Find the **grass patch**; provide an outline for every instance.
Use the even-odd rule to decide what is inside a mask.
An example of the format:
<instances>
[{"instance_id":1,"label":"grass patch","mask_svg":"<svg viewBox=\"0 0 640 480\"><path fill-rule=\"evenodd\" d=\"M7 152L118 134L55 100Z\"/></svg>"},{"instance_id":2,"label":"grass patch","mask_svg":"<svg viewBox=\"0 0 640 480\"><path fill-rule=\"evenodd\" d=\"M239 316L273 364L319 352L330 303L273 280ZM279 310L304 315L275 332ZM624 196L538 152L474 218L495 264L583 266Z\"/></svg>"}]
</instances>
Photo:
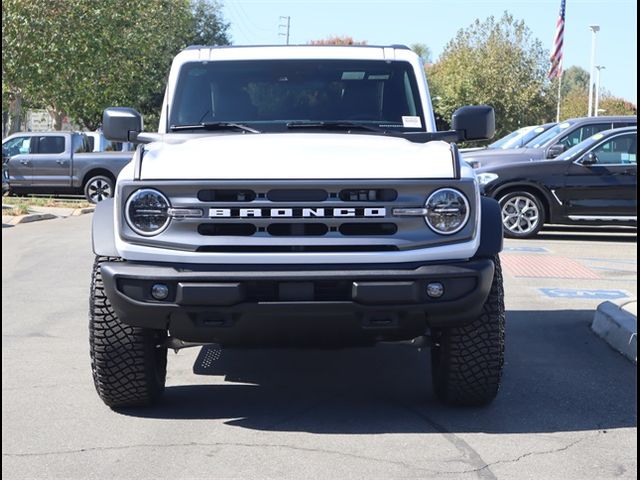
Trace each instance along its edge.
<instances>
[{"instance_id":1,"label":"grass patch","mask_svg":"<svg viewBox=\"0 0 640 480\"><path fill-rule=\"evenodd\" d=\"M29 209L27 206L23 205L17 205L19 206L14 206L11 208L3 208L2 210L2 214L5 215L14 216L25 215L29 213Z\"/></svg>"},{"instance_id":2,"label":"grass patch","mask_svg":"<svg viewBox=\"0 0 640 480\"><path fill-rule=\"evenodd\" d=\"M49 197L3 197L2 202L13 207L22 211L26 209L28 214L28 208L33 207L46 207L69 208L80 208L91 207L95 205L85 200L60 199ZM7 210L3 209L3 213L6 214Z\"/></svg>"}]
</instances>

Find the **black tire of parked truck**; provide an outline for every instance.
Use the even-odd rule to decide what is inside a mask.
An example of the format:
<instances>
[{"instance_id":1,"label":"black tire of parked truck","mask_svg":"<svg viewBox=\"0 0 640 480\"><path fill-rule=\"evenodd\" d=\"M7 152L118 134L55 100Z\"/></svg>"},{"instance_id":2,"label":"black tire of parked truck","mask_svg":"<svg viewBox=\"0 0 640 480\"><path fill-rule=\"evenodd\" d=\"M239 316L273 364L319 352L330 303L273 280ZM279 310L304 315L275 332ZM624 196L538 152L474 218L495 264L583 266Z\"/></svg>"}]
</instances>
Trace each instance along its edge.
<instances>
[{"instance_id":1,"label":"black tire of parked truck","mask_svg":"<svg viewBox=\"0 0 640 480\"><path fill-rule=\"evenodd\" d=\"M138 328L126 325L119 320L105 294L101 272L101 263L108 261L116 261L120 259L107 257L96 257L94 264L91 284L89 325L91 366L95 386L98 394L105 404L114 409L149 405L155 402L162 395L165 386L167 359L167 346L160 346L167 335L167 331Z\"/></svg>"},{"instance_id":2,"label":"black tire of parked truck","mask_svg":"<svg viewBox=\"0 0 640 480\"><path fill-rule=\"evenodd\" d=\"M437 397L446 404L468 406L480 406L490 403L498 393L504 361L505 329L505 315L503 281L500 261L497 255L494 259L495 271L490 292L480 315L471 323L458 327L436 329L432 330L433 344L431 352L432 376L433 386Z\"/></svg>"}]
</instances>

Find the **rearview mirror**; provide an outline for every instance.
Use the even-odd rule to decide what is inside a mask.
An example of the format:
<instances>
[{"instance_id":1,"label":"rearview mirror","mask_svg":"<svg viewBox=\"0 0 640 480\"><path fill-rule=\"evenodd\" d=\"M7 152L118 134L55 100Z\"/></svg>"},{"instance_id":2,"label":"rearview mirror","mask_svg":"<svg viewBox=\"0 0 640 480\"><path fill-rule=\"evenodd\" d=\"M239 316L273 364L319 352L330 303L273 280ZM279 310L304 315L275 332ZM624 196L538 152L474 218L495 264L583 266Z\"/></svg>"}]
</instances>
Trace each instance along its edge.
<instances>
[{"instance_id":1,"label":"rearview mirror","mask_svg":"<svg viewBox=\"0 0 640 480\"><path fill-rule=\"evenodd\" d=\"M103 117L102 127L105 138L111 141L122 142L136 142L137 136L143 129L143 119L141 114L134 109L125 107L111 107L104 110Z\"/></svg>"},{"instance_id":2,"label":"rearview mirror","mask_svg":"<svg viewBox=\"0 0 640 480\"><path fill-rule=\"evenodd\" d=\"M461 140L487 140L493 138L495 131L495 113L492 107L484 105L478 106L464 106L455 111L452 116L452 129L459 133Z\"/></svg>"}]
</instances>

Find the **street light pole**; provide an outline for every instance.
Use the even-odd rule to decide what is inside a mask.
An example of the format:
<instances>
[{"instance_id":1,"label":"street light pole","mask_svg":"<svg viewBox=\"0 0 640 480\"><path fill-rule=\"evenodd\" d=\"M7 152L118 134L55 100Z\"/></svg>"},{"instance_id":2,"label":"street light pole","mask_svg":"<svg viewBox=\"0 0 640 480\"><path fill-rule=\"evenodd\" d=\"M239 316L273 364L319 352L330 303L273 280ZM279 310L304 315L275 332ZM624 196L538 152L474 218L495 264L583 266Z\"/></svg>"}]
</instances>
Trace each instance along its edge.
<instances>
[{"instance_id":1,"label":"street light pole","mask_svg":"<svg viewBox=\"0 0 640 480\"><path fill-rule=\"evenodd\" d=\"M601 70L606 68L605 66L597 65L599 66L595 66L595 67L597 71L596 75L595 88L595 99L594 116L598 117L599 107L600 85L600 76Z\"/></svg>"},{"instance_id":2,"label":"street light pole","mask_svg":"<svg viewBox=\"0 0 640 480\"><path fill-rule=\"evenodd\" d=\"M592 34L591 61L589 83L589 89L588 112L588 116L591 117L592 116L593 96L593 78L595 63L596 39L596 35L600 28L598 25L591 25L590 27Z\"/></svg>"}]
</instances>

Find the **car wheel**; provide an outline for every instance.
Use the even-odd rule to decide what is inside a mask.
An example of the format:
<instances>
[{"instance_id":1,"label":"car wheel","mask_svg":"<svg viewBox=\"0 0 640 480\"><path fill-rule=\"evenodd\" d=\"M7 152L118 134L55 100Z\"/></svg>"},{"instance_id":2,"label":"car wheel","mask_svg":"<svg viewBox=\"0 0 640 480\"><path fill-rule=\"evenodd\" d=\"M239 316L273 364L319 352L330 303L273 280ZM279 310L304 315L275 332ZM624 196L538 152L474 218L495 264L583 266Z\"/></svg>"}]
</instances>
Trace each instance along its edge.
<instances>
[{"instance_id":1,"label":"car wheel","mask_svg":"<svg viewBox=\"0 0 640 480\"><path fill-rule=\"evenodd\" d=\"M90 315L89 324L91 365L95 388L98 394L105 404L114 409L126 407L143 406L156 402L162 394L165 387L167 360L167 347L163 343L167 336L166 330L156 330L129 326L121 322L111 305L105 293L101 272L101 264L108 261L119 261L119 258L96 257L93 269L90 297Z\"/></svg>"},{"instance_id":2,"label":"car wheel","mask_svg":"<svg viewBox=\"0 0 640 480\"><path fill-rule=\"evenodd\" d=\"M503 229L505 236L512 238L529 238L535 236L543 226L545 217L545 211L542 202L534 195L528 192L520 191L508 193L499 200L501 209Z\"/></svg>"},{"instance_id":3,"label":"car wheel","mask_svg":"<svg viewBox=\"0 0 640 480\"><path fill-rule=\"evenodd\" d=\"M98 175L93 177L92 177L85 183L84 190L85 196L90 203L97 203L113 196L114 188L114 183L112 179L103 175Z\"/></svg>"},{"instance_id":4,"label":"car wheel","mask_svg":"<svg viewBox=\"0 0 640 480\"><path fill-rule=\"evenodd\" d=\"M470 323L457 327L432 329L433 345L431 351L431 360L432 380L435 393L439 400L451 405L478 406L490 403L496 396L499 390L504 362L505 332L505 314L503 280L499 256L494 256L495 269L491 288L480 315Z\"/></svg>"}]
</instances>

